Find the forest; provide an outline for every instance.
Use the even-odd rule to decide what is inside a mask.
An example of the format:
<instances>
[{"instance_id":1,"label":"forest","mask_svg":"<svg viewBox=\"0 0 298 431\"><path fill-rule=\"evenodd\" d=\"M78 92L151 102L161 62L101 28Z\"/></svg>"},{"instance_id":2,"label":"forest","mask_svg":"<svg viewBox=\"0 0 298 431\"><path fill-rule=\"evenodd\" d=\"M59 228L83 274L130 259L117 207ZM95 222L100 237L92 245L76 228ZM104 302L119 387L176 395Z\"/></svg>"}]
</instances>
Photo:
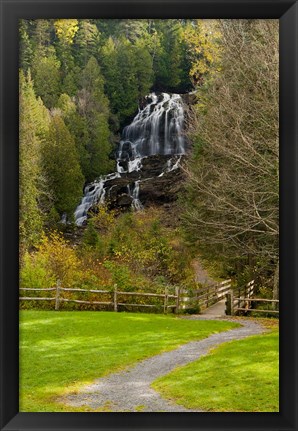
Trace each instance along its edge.
<instances>
[{"instance_id":1,"label":"forest","mask_svg":"<svg viewBox=\"0 0 298 431\"><path fill-rule=\"evenodd\" d=\"M27 288L51 288L59 280L64 287L99 288L111 289L116 285L123 291L161 292L166 286L196 289L201 285L195 273L195 263L198 259L214 280L230 278L239 285L256 278L262 297L278 299L279 183L279 125L278 121L279 85L278 20L202 20L172 19L153 20L79 19L39 19L20 21L19 104L20 108L19 148L20 152L19 174L20 178L19 208L20 250L20 285ZM129 162L121 162L125 148L124 136L141 143L140 132L148 133L147 110L150 117L151 137L160 135L160 140L170 146L181 144L176 153L166 150L146 153L142 160L128 156ZM82 225L78 225L75 213L90 185L101 188L101 198L87 207ZM170 133L154 129L160 111ZM110 200L104 197L103 188L107 179L112 180L109 192ZM160 165L167 166L156 173ZM134 169L128 164L135 161ZM146 164L148 174L143 174Z\"/></svg>"}]
</instances>

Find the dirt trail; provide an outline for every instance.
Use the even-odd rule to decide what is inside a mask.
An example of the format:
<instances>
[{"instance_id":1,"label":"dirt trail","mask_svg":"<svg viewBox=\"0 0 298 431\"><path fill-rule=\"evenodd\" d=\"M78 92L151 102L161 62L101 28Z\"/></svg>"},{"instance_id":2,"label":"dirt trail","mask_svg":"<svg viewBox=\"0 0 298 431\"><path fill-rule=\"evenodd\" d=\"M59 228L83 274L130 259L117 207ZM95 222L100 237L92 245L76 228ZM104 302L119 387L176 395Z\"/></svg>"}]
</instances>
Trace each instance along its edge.
<instances>
[{"instance_id":1,"label":"dirt trail","mask_svg":"<svg viewBox=\"0 0 298 431\"><path fill-rule=\"evenodd\" d=\"M195 259L192 261L192 265L194 269L195 273L195 280L197 283L206 284L214 284L215 282L215 280L211 278L206 270L206 269L203 268L202 264L199 259Z\"/></svg>"}]
</instances>

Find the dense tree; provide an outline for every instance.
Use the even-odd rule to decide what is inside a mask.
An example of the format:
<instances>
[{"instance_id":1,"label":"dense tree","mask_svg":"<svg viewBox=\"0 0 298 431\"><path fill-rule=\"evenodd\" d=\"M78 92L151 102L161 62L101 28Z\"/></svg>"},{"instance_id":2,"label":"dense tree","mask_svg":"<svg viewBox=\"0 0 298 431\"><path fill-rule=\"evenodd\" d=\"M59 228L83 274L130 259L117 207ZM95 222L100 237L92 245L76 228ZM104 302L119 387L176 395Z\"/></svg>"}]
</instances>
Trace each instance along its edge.
<instances>
[{"instance_id":1,"label":"dense tree","mask_svg":"<svg viewBox=\"0 0 298 431\"><path fill-rule=\"evenodd\" d=\"M34 92L33 85L30 75L26 78L21 71L19 85L20 83L19 100L20 106L19 131L20 159L19 167L20 177L20 191L19 195L20 203L20 218L19 222L20 234L20 243L21 259L24 252L37 243L42 231L44 208L42 204L46 190L45 181L41 167L41 146L49 123L48 113L41 101L37 99Z\"/></svg>"},{"instance_id":2,"label":"dense tree","mask_svg":"<svg viewBox=\"0 0 298 431\"><path fill-rule=\"evenodd\" d=\"M31 65L33 54L32 42L31 41L28 35L28 29L27 31L28 23L28 22L24 20L20 20L19 34L20 40L20 68L25 72L27 72Z\"/></svg>"},{"instance_id":3,"label":"dense tree","mask_svg":"<svg viewBox=\"0 0 298 431\"><path fill-rule=\"evenodd\" d=\"M181 62L184 60L182 51L183 31L181 24L178 20L159 20L154 24L160 36L160 45L154 59L155 84L156 88L171 91L177 89L190 82L182 83L183 71L184 66Z\"/></svg>"},{"instance_id":4,"label":"dense tree","mask_svg":"<svg viewBox=\"0 0 298 431\"><path fill-rule=\"evenodd\" d=\"M194 86L200 85L205 81L212 78L220 69L221 61L221 53L222 47L221 40L222 36L219 20L195 20L186 24L183 36L185 44L185 53L190 62L189 75Z\"/></svg>"},{"instance_id":5,"label":"dense tree","mask_svg":"<svg viewBox=\"0 0 298 431\"><path fill-rule=\"evenodd\" d=\"M79 202L82 193L82 189L84 182L84 178L80 169L79 158L74 141L63 120L58 114L54 114L52 118L46 140L43 146L42 158L44 170L47 176L49 185L53 193L54 205L57 212L61 215L65 212L68 216L72 216L75 208Z\"/></svg>"},{"instance_id":6,"label":"dense tree","mask_svg":"<svg viewBox=\"0 0 298 431\"><path fill-rule=\"evenodd\" d=\"M148 93L153 83L153 65L152 58L147 48L141 45L134 45L123 37L115 43L110 37L102 48L102 55L103 71L105 78L105 85L107 94L111 103L112 111L117 114L122 124L125 122L136 112L139 99Z\"/></svg>"},{"instance_id":7,"label":"dense tree","mask_svg":"<svg viewBox=\"0 0 298 431\"><path fill-rule=\"evenodd\" d=\"M120 35L124 36L126 39L132 43L136 43L138 41L144 39L148 31L148 20L142 19L122 19L118 26L118 30L119 34Z\"/></svg>"},{"instance_id":8,"label":"dense tree","mask_svg":"<svg viewBox=\"0 0 298 431\"><path fill-rule=\"evenodd\" d=\"M55 32L57 39L55 44L58 57L60 61L61 65L61 90L71 95L75 94L77 87L77 76L79 73L79 69L75 66L75 62L73 57L72 48L74 41L75 36L78 30L78 19L59 19L54 21Z\"/></svg>"},{"instance_id":9,"label":"dense tree","mask_svg":"<svg viewBox=\"0 0 298 431\"><path fill-rule=\"evenodd\" d=\"M45 56L47 52L47 48L50 46L53 41L53 21L44 19L38 19L33 21L32 22L32 42L35 49L35 52L39 55Z\"/></svg>"},{"instance_id":10,"label":"dense tree","mask_svg":"<svg viewBox=\"0 0 298 431\"><path fill-rule=\"evenodd\" d=\"M278 38L277 23L273 21L236 20L238 21L222 21L221 28L223 36L223 58L222 69L208 88L208 93L203 91L192 120L191 136L195 144L195 154L187 169L189 179L187 191L187 199L184 203L184 218L185 228L190 238L198 243L200 248L220 259L225 256L229 262L243 261L255 267L271 270L273 263L278 268L278 98ZM277 296L277 286L275 286L275 296Z\"/></svg>"},{"instance_id":11,"label":"dense tree","mask_svg":"<svg viewBox=\"0 0 298 431\"><path fill-rule=\"evenodd\" d=\"M141 46L137 46L134 48L135 60L135 70L137 81L138 96L139 98L143 97L150 92L150 90L153 84L154 75L153 72L153 63L152 58L149 52L145 47Z\"/></svg>"},{"instance_id":12,"label":"dense tree","mask_svg":"<svg viewBox=\"0 0 298 431\"><path fill-rule=\"evenodd\" d=\"M252 20L122 19L40 19L20 21L20 236L21 258L27 267L22 282L61 276L61 270L49 272L43 263L65 265L64 252L66 244L51 234L65 212L69 220L80 200L84 183L115 170L115 163L110 156L123 127L129 123L137 111L140 100L151 91L184 93L195 89L195 104L192 114L187 116L189 141L193 144L192 153L184 167L187 177L181 208L184 231L195 253L199 252L210 260L223 262L226 266L224 275L263 268L275 283L274 296L278 296L278 35L277 24L271 21ZM168 214L154 216L153 211L115 216L107 207L100 206L83 236L80 259L94 269L102 283L118 280L131 288L131 279L137 285L159 286L158 277L164 282L193 285L189 250L180 239L181 232L162 227L164 220L171 225ZM82 280L83 270L69 272L69 281ZM127 265L137 274L133 280ZM71 256L76 256L76 252L69 247ZM56 260L54 248L60 252ZM42 238L43 227L48 234ZM67 223L62 229L69 230Z\"/></svg>"},{"instance_id":13,"label":"dense tree","mask_svg":"<svg viewBox=\"0 0 298 431\"><path fill-rule=\"evenodd\" d=\"M112 148L110 140L110 133L108 124L109 112L109 105L108 100L104 93L104 80L99 66L95 58L91 57L82 72L81 81L81 89L78 93L77 98L78 112L83 121L81 123L85 129L85 139L84 152L80 155L85 159L87 151L88 157L88 165L82 161L82 166L85 177L90 182L100 175L108 173L113 168L113 163L109 158Z\"/></svg>"},{"instance_id":14,"label":"dense tree","mask_svg":"<svg viewBox=\"0 0 298 431\"><path fill-rule=\"evenodd\" d=\"M91 23L90 20L79 20L79 28L76 34L74 42L74 55L80 67L85 67L91 56L97 58L100 45L101 42L100 37L100 33L96 25Z\"/></svg>"},{"instance_id":15,"label":"dense tree","mask_svg":"<svg viewBox=\"0 0 298 431\"><path fill-rule=\"evenodd\" d=\"M61 87L60 74L60 62L57 58L54 47L48 49L47 56L40 57L38 53L36 53L33 61L32 74L34 82L34 88L37 96L40 96L47 108L53 107L57 102L60 92Z\"/></svg>"}]
</instances>

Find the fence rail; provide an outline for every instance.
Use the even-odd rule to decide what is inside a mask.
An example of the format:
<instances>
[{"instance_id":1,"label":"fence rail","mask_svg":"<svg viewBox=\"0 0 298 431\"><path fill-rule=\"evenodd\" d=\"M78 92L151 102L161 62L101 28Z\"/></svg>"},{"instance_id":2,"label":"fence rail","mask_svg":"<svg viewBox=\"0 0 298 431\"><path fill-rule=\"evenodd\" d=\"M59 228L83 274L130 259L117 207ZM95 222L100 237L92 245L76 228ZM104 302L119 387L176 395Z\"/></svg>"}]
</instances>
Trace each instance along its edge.
<instances>
[{"instance_id":1,"label":"fence rail","mask_svg":"<svg viewBox=\"0 0 298 431\"><path fill-rule=\"evenodd\" d=\"M95 289L67 288L61 287L59 280L56 286L51 288L27 288L23 287L19 290L26 292L30 291L55 292L55 297L35 296L20 296L20 301L53 301L55 310L59 310L62 303L72 303L108 307L116 312L118 311L118 307L161 308L165 314L172 309L176 314L181 310L185 311L194 307L199 307L200 312L224 298L226 299L226 303L225 315L234 315L240 312L251 313L250 312L279 314L279 300L260 298L255 298L255 282L252 280L244 286L233 288L229 279L222 282L207 286L199 290L193 291L190 297L190 292L176 286L175 290L175 294L169 293L168 287L165 288L164 293L140 292L118 291L116 284L112 290ZM87 293L99 296L93 300L71 298L73 297L64 298L63 292L70 293ZM138 298L142 297L147 299L146 303L126 302L126 297ZM270 309L254 308L257 303L273 305ZM153 298L159 299L160 303L149 303ZM101 298L102 295L108 295L108 297Z\"/></svg>"},{"instance_id":2,"label":"fence rail","mask_svg":"<svg viewBox=\"0 0 298 431\"><path fill-rule=\"evenodd\" d=\"M279 306L279 300L273 299L258 298L254 297L255 291L255 283L253 279L250 282L243 286L238 287L234 291L232 290L226 294L226 315L234 315L242 311L246 313L256 312L257 313L279 314L279 310L277 309ZM275 304L275 309L267 309L255 308L255 303ZM234 296L237 292L238 296Z\"/></svg>"},{"instance_id":3,"label":"fence rail","mask_svg":"<svg viewBox=\"0 0 298 431\"><path fill-rule=\"evenodd\" d=\"M118 306L135 307L162 308L165 314L169 309L173 309L175 313L178 312L180 303L179 292L179 287L175 288L176 294L174 295L168 293L168 288L166 287L164 293L134 292L122 291L118 291L116 284L113 290L92 289L68 288L61 287L60 282L57 282L56 287L50 288L25 288L21 287L20 290L25 291L55 291L56 293L55 297L40 297L20 296L19 301L55 301L55 310L59 310L61 303L72 303L94 305L110 306L113 307L114 311L118 311ZM100 295L103 294L108 295L112 297L110 301L87 300L71 298L65 298L62 296L63 292L86 293L86 292ZM124 296L154 298L158 298L164 300L158 304L133 303L120 301L119 298ZM168 300L175 300L175 304L170 304Z\"/></svg>"},{"instance_id":4,"label":"fence rail","mask_svg":"<svg viewBox=\"0 0 298 431\"><path fill-rule=\"evenodd\" d=\"M182 307L183 309L187 308L187 303L191 304L192 302L201 310L205 309L209 307L224 298L226 294L231 288L232 279L228 279L223 281L206 286L194 292L194 296L189 296L189 291L185 290L181 290L181 297L180 299L183 303ZM186 294L188 296L183 296Z\"/></svg>"}]
</instances>

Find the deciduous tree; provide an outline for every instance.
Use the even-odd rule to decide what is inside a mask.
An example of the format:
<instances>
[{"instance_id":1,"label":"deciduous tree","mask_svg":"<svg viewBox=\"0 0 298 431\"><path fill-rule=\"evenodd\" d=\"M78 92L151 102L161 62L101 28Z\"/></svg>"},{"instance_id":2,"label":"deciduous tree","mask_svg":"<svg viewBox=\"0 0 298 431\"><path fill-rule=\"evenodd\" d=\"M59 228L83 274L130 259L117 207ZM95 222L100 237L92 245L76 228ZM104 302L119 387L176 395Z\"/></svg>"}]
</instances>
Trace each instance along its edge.
<instances>
[{"instance_id":1,"label":"deciduous tree","mask_svg":"<svg viewBox=\"0 0 298 431\"><path fill-rule=\"evenodd\" d=\"M192 119L191 136L195 144L194 156L186 169L188 176L187 197L184 208L184 218L185 228L190 238L199 244L200 249L209 252L221 259L225 257L231 262L244 260L253 267L272 272L272 265L278 266L278 237L279 233L278 216L279 193L278 156L278 27L277 21L265 20L234 20L221 22L221 28L223 39L223 58L222 69L208 88L208 93L201 92L202 97L199 101Z\"/></svg>"}]
</instances>

